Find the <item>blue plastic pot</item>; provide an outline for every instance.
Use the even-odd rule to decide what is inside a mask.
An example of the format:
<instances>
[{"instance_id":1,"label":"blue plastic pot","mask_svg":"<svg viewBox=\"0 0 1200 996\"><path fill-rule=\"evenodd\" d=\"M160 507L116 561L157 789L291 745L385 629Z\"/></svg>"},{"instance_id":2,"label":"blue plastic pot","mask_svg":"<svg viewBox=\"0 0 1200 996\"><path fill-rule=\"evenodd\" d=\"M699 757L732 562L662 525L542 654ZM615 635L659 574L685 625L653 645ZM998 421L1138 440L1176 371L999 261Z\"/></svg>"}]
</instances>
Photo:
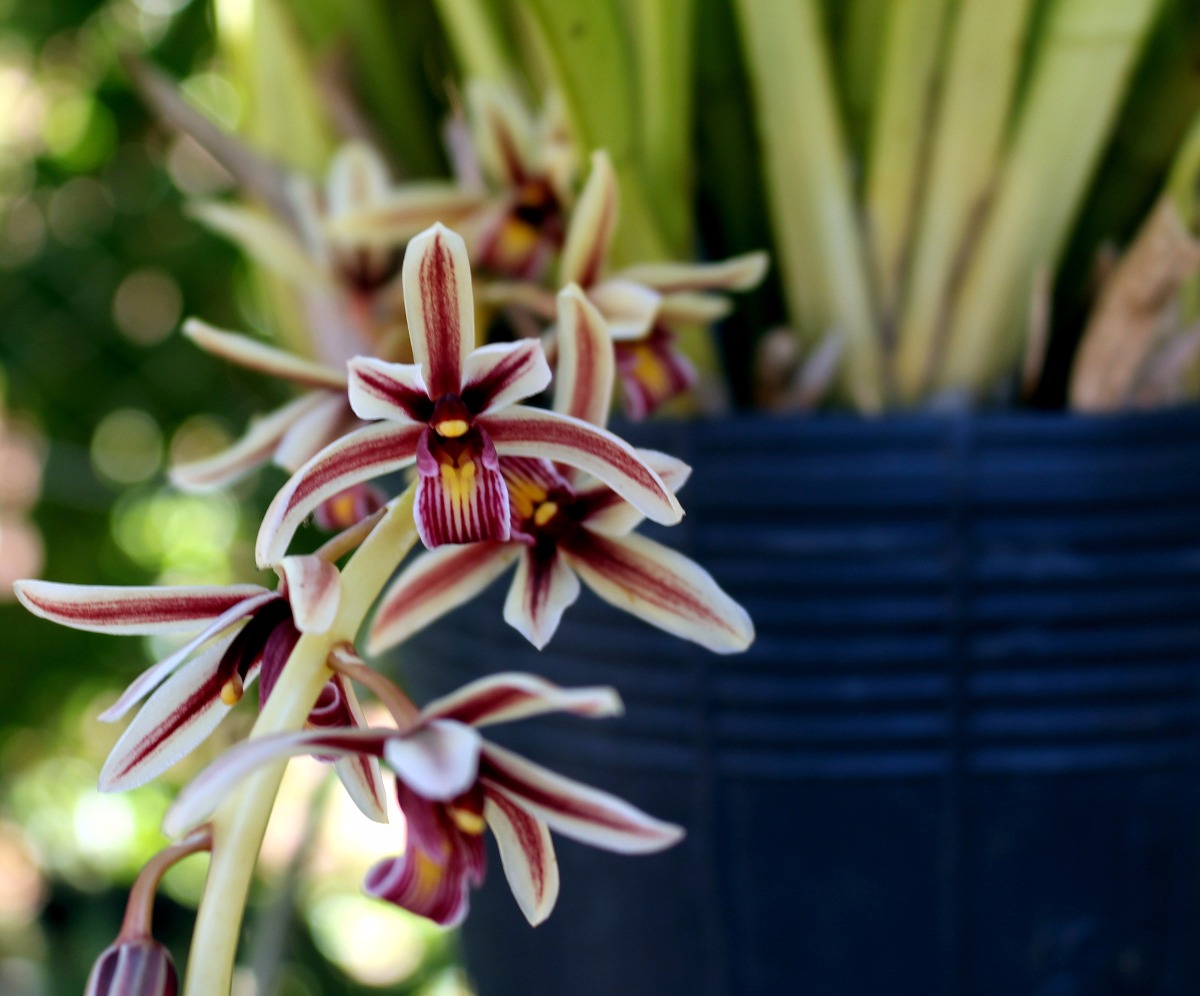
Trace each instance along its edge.
<instances>
[{"instance_id":1,"label":"blue plastic pot","mask_svg":"<svg viewBox=\"0 0 1200 996\"><path fill-rule=\"evenodd\" d=\"M563 894L549 922L531 930L508 895L496 854L465 931L467 959L482 996L710 996L799 993L809 996L1071 996L1200 994L1200 412L1186 411L1108 419L1031 415L788 420L751 417L695 424L654 424L629 433L636 442L678 454L696 468L681 497L688 514L680 527L653 531L703 564L752 612L760 634L749 654L717 657L610 609L585 591L546 652L537 652L500 620L505 581L416 640L405 654L409 684L424 698L499 668L534 671L563 684L615 684L628 706L622 720L543 719L494 730L497 739L556 769L624 797L689 829L684 844L660 855L630 859L558 840Z\"/></svg>"}]
</instances>

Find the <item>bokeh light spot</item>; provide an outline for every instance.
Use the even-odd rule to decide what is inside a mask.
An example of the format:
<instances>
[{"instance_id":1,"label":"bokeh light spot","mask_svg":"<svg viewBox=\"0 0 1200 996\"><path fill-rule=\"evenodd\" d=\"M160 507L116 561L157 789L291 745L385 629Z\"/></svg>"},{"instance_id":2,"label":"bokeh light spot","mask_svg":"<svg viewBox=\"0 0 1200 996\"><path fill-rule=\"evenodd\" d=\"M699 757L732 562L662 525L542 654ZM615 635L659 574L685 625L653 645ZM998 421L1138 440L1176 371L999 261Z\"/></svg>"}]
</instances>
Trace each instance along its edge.
<instances>
[{"instance_id":1,"label":"bokeh light spot","mask_svg":"<svg viewBox=\"0 0 1200 996\"><path fill-rule=\"evenodd\" d=\"M415 917L398 909L360 895L333 894L317 900L308 911L308 918L317 946L350 976L363 983L379 986L394 985L411 976L419 967L425 956L427 940Z\"/></svg>"},{"instance_id":2,"label":"bokeh light spot","mask_svg":"<svg viewBox=\"0 0 1200 996\"><path fill-rule=\"evenodd\" d=\"M54 192L49 201L47 214L50 230L54 237L63 244L76 247L85 245L111 225L114 213L113 197L102 183L89 177L80 177L71 180Z\"/></svg>"},{"instance_id":3,"label":"bokeh light spot","mask_svg":"<svg viewBox=\"0 0 1200 996\"><path fill-rule=\"evenodd\" d=\"M91 448L91 460L97 472L110 481L120 484L131 484L146 480L158 470L162 455L162 436L157 424L146 412L136 409L118 409L105 417L94 431Z\"/></svg>"},{"instance_id":4,"label":"bokeh light spot","mask_svg":"<svg viewBox=\"0 0 1200 996\"><path fill-rule=\"evenodd\" d=\"M176 281L166 272L153 268L142 268L128 275L119 285L113 300L113 315L115 323L126 337L140 345L151 345L164 339L177 326L182 309L182 294Z\"/></svg>"}]
</instances>

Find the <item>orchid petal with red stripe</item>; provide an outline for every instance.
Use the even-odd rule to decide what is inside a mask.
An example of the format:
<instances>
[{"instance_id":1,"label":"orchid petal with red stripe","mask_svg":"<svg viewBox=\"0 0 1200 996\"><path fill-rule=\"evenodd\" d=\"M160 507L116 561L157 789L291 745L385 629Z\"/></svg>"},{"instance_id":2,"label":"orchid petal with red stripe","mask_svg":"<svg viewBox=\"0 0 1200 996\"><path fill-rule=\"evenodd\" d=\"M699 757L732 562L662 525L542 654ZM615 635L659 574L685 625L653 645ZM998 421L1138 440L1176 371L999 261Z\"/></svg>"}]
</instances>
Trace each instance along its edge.
<instances>
[{"instance_id":1,"label":"orchid petal with red stripe","mask_svg":"<svg viewBox=\"0 0 1200 996\"><path fill-rule=\"evenodd\" d=\"M485 743L480 760L480 778L489 797L502 793L528 813L568 837L593 846L620 853L648 853L664 849L679 841L684 833L682 828L654 818L621 799L553 772L492 743Z\"/></svg>"},{"instance_id":2,"label":"orchid petal with red stripe","mask_svg":"<svg viewBox=\"0 0 1200 996\"><path fill-rule=\"evenodd\" d=\"M614 342L642 338L650 332L658 315L662 299L658 293L640 284L614 278L602 282L587 289L588 297L604 317L609 336Z\"/></svg>"},{"instance_id":3,"label":"orchid petal with red stripe","mask_svg":"<svg viewBox=\"0 0 1200 996\"><path fill-rule=\"evenodd\" d=\"M206 623L265 591L261 586L248 584L225 586L161 586L129 587L76 585L38 580L22 580L14 583L14 591L23 605L35 615L75 629L122 635L146 635L191 629Z\"/></svg>"},{"instance_id":4,"label":"orchid petal with red stripe","mask_svg":"<svg viewBox=\"0 0 1200 996\"><path fill-rule=\"evenodd\" d=\"M586 528L603 535L612 536L626 535L639 525L645 518L642 513L601 482L590 482L576 488L576 495L585 511L581 521ZM644 449L637 449L638 456L656 473L671 492L675 495L686 482L691 473L691 467L681 460L665 453Z\"/></svg>"},{"instance_id":5,"label":"orchid petal with red stripe","mask_svg":"<svg viewBox=\"0 0 1200 996\"><path fill-rule=\"evenodd\" d=\"M315 555L287 556L279 563L279 572L284 581L296 628L302 633L322 633L327 631L334 621L340 601L340 574L336 566Z\"/></svg>"},{"instance_id":6,"label":"orchid petal with red stripe","mask_svg":"<svg viewBox=\"0 0 1200 996\"><path fill-rule=\"evenodd\" d=\"M375 358L357 357L350 361L349 402L356 415L366 420L387 419L404 423L411 422L426 423L432 413L433 407L420 365L389 363Z\"/></svg>"},{"instance_id":7,"label":"orchid petal with red stripe","mask_svg":"<svg viewBox=\"0 0 1200 996\"><path fill-rule=\"evenodd\" d=\"M770 256L762 250L750 252L714 263L681 263L661 262L640 264L623 269L618 276L645 285L664 294L692 291L733 290L748 290L758 285L766 275Z\"/></svg>"},{"instance_id":8,"label":"orchid petal with red stripe","mask_svg":"<svg viewBox=\"0 0 1200 996\"><path fill-rule=\"evenodd\" d=\"M267 567L281 560L296 530L305 517L324 501L355 484L409 466L416 458L418 437L426 430L424 426L382 423L367 426L340 439L317 454L295 474L275 497L265 515L257 538L256 555L259 566Z\"/></svg>"},{"instance_id":9,"label":"orchid petal with red stripe","mask_svg":"<svg viewBox=\"0 0 1200 996\"><path fill-rule=\"evenodd\" d=\"M373 655L381 653L401 643L411 635L451 610L465 603L492 583L520 554L521 546L495 542L442 547L418 557L398 576L385 593L371 625L367 642L367 652Z\"/></svg>"},{"instance_id":10,"label":"orchid petal with red stripe","mask_svg":"<svg viewBox=\"0 0 1200 996\"><path fill-rule=\"evenodd\" d=\"M744 651L754 639L753 624L745 610L728 596L702 567L677 552L635 533L614 539L584 530L576 533L562 551L584 582L604 600L674 635L696 642L718 654Z\"/></svg>"},{"instance_id":11,"label":"orchid petal with red stripe","mask_svg":"<svg viewBox=\"0 0 1200 996\"><path fill-rule=\"evenodd\" d=\"M217 807L237 784L259 766L301 755L316 754L339 757L363 753L382 758L385 743L396 731L356 730L335 729L283 733L250 739L229 749L203 771L182 790L166 813L162 825L163 832L173 837L208 819Z\"/></svg>"},{"instance_id":12,"label":"orchid petal with red stripe","mask_svg":"<svg viewBox=\"0 0 1200 996\"><path fill-rule=\"evenodd\" d=\"M438 223L413 238L408 244L402 268L402 283L414 358L422 367L430 398L459 392L464 361L475 345L475 336L470 263L463 238Z\"/></svg>"},{"instance_id":13,"label":"orchid petal with red stripe","mask_svg":"<svg viewBox=\"0 0 1200 996\"><path fill-rule=\"evenodd\" d=\"M143 785L170 768L207 738L232 708L221 699L221 691L226 679L218 669L225 647L218 645L200 652L182 667L149 698L112 750L100 774L99 785L103 792L123 791ZM249 685L258 674L256 666L248 670L243 684Z\"/></svg>"},{"instance_id":14,"label":"orchid petal with red stripe","mask_svg":"<svg viewBox=\"0 0 1200 996\"><path fill-rule=\"evenodd\" d=\"M368 753L356 753L335 760L335 769L347 793L360 811L374 822L388 823L386 791L379 762L377 758ZM367 724L351 682L338 673L329 680L339 694L349 715L351 728L365 729Z\"/></svg>"},{"instance_id":15,"label":"orchid petal with red stripe","mask_svg":"<svg viewBox=\"0 0 1200 996\"><path fill-rule=\"evenodd\" d=\"M560 265L560 283L564 285L576 283L587 289L598 282L615 232L619 211L619 193L615 172L607 152L600 150L593 153L590 174L573 212L563 248Z\"/></svg>"},{"instance_id":16,"label":"orchid petal with red stripe","mask_svg":"<svg viewBox=\"0 0 1200 996\"><path fill-rule=\"evenodd\" d=\"M336 393L322 392L316 396L320 402L296 420L284 433L272 457L272 462L292 474L324 448L362 425L350 408L345 391Z\"/></svg>"},{"instance_id":17,"label":"orchid petal with red stripe","mask_svg":"<svg viewBox=\"0 0 1200 996\"><path fill-rule=\"evenodd\" d=\"M560 884L557 861L548 826L528 813L504 791L495 788L485 800L484 817L496 839L505 876L519 907L531 925L537 925L548 917L556 903Z\"/></svg>"},{"instance_id":18,"label":"orchid petal with red stripe","mask_svg":"<svg viewBox=\"0 0 1200 996\"><path fill-rule=\"evenodd\" d=\"M654 521L669 525L678 522L683 516L682 508L654 471L647 467L631 446L610 432L566 415L519 406L514 406L478 421L484 425L500 455L538 457L579 468L600 479Z\"/></svg>"},{"instance_id":19,"label":"orchid petal with red stripe","mask_svg":"<svg viewBox=\"0 0 1200 996\"><path fill-rule=\"evenodd\" d=\"M588 718L618 717L624 710L616 689L602 686L565 689L529 673L509 672L491 675L472 682L445 696L428 703L421 713L423 719L450 719L477 727L515 721L552 712L564 712Z\"/></svg>"},{"instance_id":20,"label":"orchid petal with red stripe","mask_svg":"<svg viewBox=\"0 0 1200 996\"><path fill-rule=\"evenodd\" d=\"M467 864L455 849L451 849L443 861L438 861L419 848L409 846L403 855L383 859L372 866L364 877L363 890L368 895L391 903L445 927L454 927L461 923L468 912L470 884Z\"/></svg>"},{"instance_id":21,"label":"orchid petal with red stripe","mask_svg":"<svg viewBox=\"0 0 1200 996\"><path fill-rule=\"evenodd\" d=\"M559 292L557 299L558 319L557 323L558 347L554 407L555 411L601 427L606 424L611 404L615 370L612 342L604 318L577 285L573 284Z\"/></svg>"},{"instance_id":22,"label":"orchid petal with red stripe","mask_svg":"<svg viewBox=\"0 0 1200 996\"><path fill-rule=\"evenodd\" d=\"M555 632L565 610L577 600L581 590L580 581L554 545L544 548L535 545L527 550L518 563L518 567L504 604L503 615L505 621L516 629L538 649L543 649Z\"/></svg>"},{"instance_id":23,"label":"orchid petal with red stripe","mask_svg":"<svg viewBox=\"0 0 1200 996\"><path fill-rule=\"evenodd\" d=\"M464 365L461 397L468 410L477 415L496 410L541 392L549 385L552 377L541 343L535 339L512 343L497 343L481 347L468 355Z\"/></svg>"}]
</instances>

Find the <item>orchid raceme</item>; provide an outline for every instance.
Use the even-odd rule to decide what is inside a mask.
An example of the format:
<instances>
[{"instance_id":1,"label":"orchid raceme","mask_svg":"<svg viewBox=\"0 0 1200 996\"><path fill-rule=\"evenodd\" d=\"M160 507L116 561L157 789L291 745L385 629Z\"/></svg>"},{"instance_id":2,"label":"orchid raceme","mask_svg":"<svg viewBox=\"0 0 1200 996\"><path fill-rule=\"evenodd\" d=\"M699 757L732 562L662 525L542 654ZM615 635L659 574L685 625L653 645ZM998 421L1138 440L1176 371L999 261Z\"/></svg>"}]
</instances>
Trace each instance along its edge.
<instances>
[{"instance_id":1,"label":"orchid raceme","mask_svg":"<svg viewBox=\"0 0 1200 996\"><path fill-rule=\"evenodd\" d=\"M604 271L618 221L619 195L615 173L606 152L594 152L590 176L572 215L560 261L559 286L579 285L604 318L613 339L625 410L630 417L641 418L696 385L696 373L687 359L675 346L677 328L693 324L706 325L725 316L732 307L727 297L717 292L752 289L763 279L769 261L766 252L753 252L713 264L649 263L631 266L606 277ZM546 319L554 318L553 296L530 284L493 285L488 292L490 300L524 307Z\"/></svg>"},{"instance_id":2,"label":"orchid raceme","mask_svg":"<svg viewBox=\"0 0 1200 996\"><path fill-rule=\"evenodd\" d=\"M260 528L257 556L263 566L280 560L301 520L326 499L358 483L416 463L419 477L415 519L422 541L431 548L444 544L508 539L511 531L507 489L498 465L501 456L544 458L582 469L599 478L648 517L670 525L682 517L680 505L655 471L627 444L611 433L571 416L514 403L546 389L551 377L540 343L531 341L472 348L475 340L470 268L463 239L438 224L411 241L403 265L404 292L415 365L392 364L360 357L350 363L350 403L359 418L382 420L332 443L298 471L273 501Z\"/></svg>"},{"instance_id":3,"label":"orchid raceme","mask_svg":"<svg viewBox=\"0 0 1200 996\"><path fill-rule=\"evenodd\" d=\"M697 563L653 541L631 533L643 516L606 485L543 459L501 456L499 466L509 491L512 522L510 539L429 551L407 567L387 591L373 621L368 647L371 653L383 652L480 592L515 561L518 565L504 608L505 619L540 649L550 640L565 609L578 598L581 577L601 598L669 632L723 653L745 650L755 636L751 619ZM614 377L613 353L603 319L576 286L558 295L558 368L556 410L600 425L606 418ZM661 453L638 451L674 493L685 481L690 469L680 461Z\"/></svg>"},{"instance_id":4,"label":"orchid raceme","mask_svg":"<svg viewBox=\"0 0 1200 996\"><path fill-rule=\"evenodd\" d=\"M397 796L407 829L406 851L369 869L364 885L368 893L449 926L466 916L470 887L481 882L485 871L482 833L489 827L497 840L504 872L518 904L531 923L540 923L552 911L559 888L550 829L577 840L619 853L647 853L667 848L682 838L682 829L655 819L619 799L552 772L481 738L477 728L552 712L566 712L592 719L620 714L620 697L611 688L562 689L532 675L513 673L486 677L426 706L413 718L399 714L400 730L319 730L260 738L235 747L199 775L176 799L163 824L174 834L204 820L230 788L261 763L304 754L363 756L381 760L396 776Z\"/></svg>"},{"instance_id":5,"label":"orchid raceme","mask_svg":"<svg viewBox=\"0 0 1200 996\"><path fill-rule=\"evenodd\" d=\"M142 673L100 718L115 723L146 696L150 696L111 752L99 778L102 790L119 791L142 785L174 765L208 737L256 678L260 681L260 703L265 702L302 633L324 633L334 620L340 598L338 568L315 556L288 557L279 564L280 588L276 592L259 586L108 588L25 580L16 584L17 597L33 614L76 629L117 634L142 635L199 630L189 641ZM378 767L367 762L339 763L338 772L350 794L367 815L380 819L385 810ZM309 721L314 725L362 725L362 714L350 685L336 675L328 684Z\"/></svg>"}]
</instances>

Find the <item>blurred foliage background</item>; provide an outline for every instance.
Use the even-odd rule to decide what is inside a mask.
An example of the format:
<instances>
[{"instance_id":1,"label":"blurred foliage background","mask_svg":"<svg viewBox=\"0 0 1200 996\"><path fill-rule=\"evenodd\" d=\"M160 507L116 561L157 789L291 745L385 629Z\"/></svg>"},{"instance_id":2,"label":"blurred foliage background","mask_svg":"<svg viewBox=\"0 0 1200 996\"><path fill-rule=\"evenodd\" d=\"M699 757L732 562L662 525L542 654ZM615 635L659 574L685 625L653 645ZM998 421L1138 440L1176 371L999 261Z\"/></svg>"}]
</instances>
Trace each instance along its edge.
<instances>
[{"instance_id":1,"label":"blurred foliage background","mask_svg":"<svg viewBox=\"0 0 1200 996\"><path fill-rule=\"evenodd\" d=\"M251 111L218 60L213 13L204 0L0 0L0 474L0 570L94 584L213 583L256 579L251 548L258 514L283 476L278 471L261 474L225 498L186 497L165 485L164 466L236 437L250 416L282 400L277 387L212 360L176 333L182 317L193 314L229 328L270 327L259 284L231 247L187 218L185 200L227 190L230 178L194 143L155 126L131 89L118 56L138 52L180 81L189 99L231 130ZM95 715L149 659L155 648L49 625L2 601L3 665L0 669L0 991L15 995L79 992L92 960L113 936L133 874L162 843L157 826L171 791L249 726L247 709L162 783L117 798L94 792L96 775L119 730L96 723ZM358 895L361 870L390 845L344 813L339 793L312 792L324 771L295 763L266 850L263 879L248 921L250 961L239 984L244 993L464 992L451 937ZM1060 405L1070 351L1093 288L1089 277L1102 244L1125 242L1156 196L1183 133L1200 103L1200 0L1168 0L1055 285L1055 340L1036 403ZM348 65L378 138L401 175L430 176L446 170L438 125L453 102L451 55L431 0L314 0L278 8L325 65ZM696 0L690 31L695 43L692 136L697 255L718 259L771 243L748 86L729 0ZM769 280L720 330L735 399L748 401L751 381L747 343L784 316L779 284ZM205 860L193 857L169 875L157 932L183 963ZM850 144L860 156L864 137L848 63L839 66ZM848 4L824 0L835 41L846 37ZM286 135L270 153L287 158Z\"/></svg>"}]
</instances>

